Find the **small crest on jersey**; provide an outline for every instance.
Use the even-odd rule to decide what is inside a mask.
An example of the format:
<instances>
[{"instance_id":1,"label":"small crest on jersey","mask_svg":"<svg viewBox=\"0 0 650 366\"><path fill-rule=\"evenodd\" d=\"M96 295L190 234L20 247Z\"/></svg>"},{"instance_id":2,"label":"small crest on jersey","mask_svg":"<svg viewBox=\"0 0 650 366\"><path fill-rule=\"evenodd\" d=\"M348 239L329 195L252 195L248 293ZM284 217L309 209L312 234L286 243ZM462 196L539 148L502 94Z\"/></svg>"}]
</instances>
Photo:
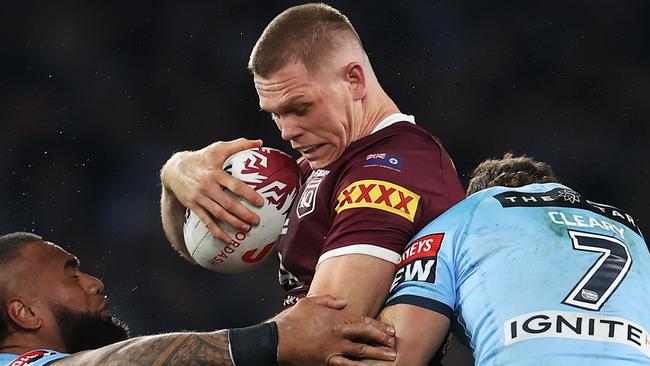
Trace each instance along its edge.
<instances>
[{"instance_id":1,"label":"small crest on jersey","mask_svg":"<svg viewBox=\"0 0 650 366\"><path fill-rule=\"evenodd\" d=\"M572 190L567 189L563 189L558 192L558 197L562 198L566 201L573 203L580 202L580 194Z\"/></svg>"},{"instance_id":2,"label":"small crest on jersey","mask_svg":"<svg viewBox=\"0 0 650 366\"><path fill-rule=\"evenodd\" d=\"M373 167L381 167L401 172L403 160L400 156L394 154L386 153L373 153L367 155L366 159L363 166L364 168Z\"/></svg>"},{"instance_id":3,"label":"small crest on jersey","mask_svg":"<svg viewBox=\"0 0 650 366\"><path fill-rule=\"evenodd\" d=\"M315 209L317 192L322 182L329 173L329 170L320 169L313 172L305 184L305 187L301 195L297 206L296 207L296 216L300 219L312 213Z\"/></svg>"},{"instance_id":4,"label":"small crest on jersey","mask_svg":"<svg viewBox=\"0 0 650 366\"><path fill-rule=\"evenodd\" d=\"M26 366L38 361L45 357L56 354L55 352L46 350L35 350L24 354L20 356L11 362L8 366Z\"/></svg>"},{"instance_id":5,"label":"small crest on jersey","mask_svg":"<svg viewBox=\"0 0 650 366\"><path fill-rule=\"evenodd\" d=\"M598 300L600 296L594 291L589 290L585 289L582 289L581 292L581 297L586 300L592 301L596 301Z\"/></svg>"},{"instance_id":6,"label":"small crest on jersey","mask_svg":"<svg viewBox=\"0 0 650 366\"><path fill-rule=\"evenodd\" d=\"M378 180L360 180L352 183L342 190L337 199L338 203L335 209L337 213L354 208L371 208L386 211L400 216L412 222L413 222L417 212L420 196L417 194L399 185L384 181Z\"/></svg>"}]
</instances>

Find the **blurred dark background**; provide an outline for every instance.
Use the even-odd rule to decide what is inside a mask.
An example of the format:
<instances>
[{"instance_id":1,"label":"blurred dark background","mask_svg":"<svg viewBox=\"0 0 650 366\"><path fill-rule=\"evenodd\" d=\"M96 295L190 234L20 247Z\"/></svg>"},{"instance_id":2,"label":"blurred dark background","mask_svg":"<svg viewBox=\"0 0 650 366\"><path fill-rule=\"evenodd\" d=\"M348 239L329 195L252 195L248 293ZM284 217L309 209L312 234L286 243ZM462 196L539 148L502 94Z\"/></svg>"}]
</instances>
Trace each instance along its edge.
<instances>
[{"instance_id":1,"label":"blurred dark background","mask_svg":"<svg viewBox=\"0 0 650 366\"><path fill-rule=\"evenodd\" d=\"M222 276L187 264L172 251L163 236L159 218L159 168L174 151L200 148L214 141L241 137L264 138L266 145L289 151L269 117L260 111L251 76L246 69L249 52L266 23L295 1L244 2L56 2L3 2L0 7L0 232L31 230L79 255L84 270L102 277L112 298L112 308L139 334L184 329L208 330L249 324L263 320L280 310L281 291L277 283L275 258L254 273ZM332 1L356 26L382 84L404 112L415 115L418 123L440 138L456 162L462 181L478 162L510 150L531 155L552 164L563 181L591 200L612 204L630 212L647 232L649 227L650 130L650 3L646 1L479 2L441 1L350 2Z\"/></svg>"}]
</instances>

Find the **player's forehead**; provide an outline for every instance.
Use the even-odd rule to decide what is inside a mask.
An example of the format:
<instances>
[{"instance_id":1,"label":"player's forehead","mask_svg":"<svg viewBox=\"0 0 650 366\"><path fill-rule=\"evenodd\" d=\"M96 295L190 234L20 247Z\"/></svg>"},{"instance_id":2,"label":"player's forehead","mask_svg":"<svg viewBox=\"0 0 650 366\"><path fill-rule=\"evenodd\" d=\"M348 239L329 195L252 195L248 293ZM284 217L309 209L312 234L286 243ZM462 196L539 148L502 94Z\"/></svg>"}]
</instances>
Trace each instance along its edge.
<instances>
[{"instance_id":1,"label":"player's forehead","mask_svg":"<svg viewBox=\"0 0 650 366\"><path fill-rule=\"evenodd\" d=\"M65 262L72 259L76 259L76 257L58 245L48 241L37 241L39 242L30 243L25 249L23 253L25 258L32 261L36 261L43 265L49 263L53 265L57 265L57 263Z\"/></svg>"},{"instance_id":2,"label":"player's forehead","mask_svg":"<svg viewBox=\"0 0 650 366\"><path fill-rule=\"evenodd\" d=\"M254 75L254 79L255 87L259 97L261 109L272 112L282 108L301 99L309 98L318 88L314 73L309 71L302 63L290 63L268 76L263 77L259 75Z\"/></svg>"},{"instance_id":3,"label":"player's forehead","mask_svg":"<svg viewBox=\"0 0 650 366\"><path fill-rule=\"evenodd\" d=\"M55 253L59 256L72 257L70 256L74 256L66 250L64 249L60 246L54 243L47 241L44 242L44 243L50 252Z\"/></svg>"}]
</instances>

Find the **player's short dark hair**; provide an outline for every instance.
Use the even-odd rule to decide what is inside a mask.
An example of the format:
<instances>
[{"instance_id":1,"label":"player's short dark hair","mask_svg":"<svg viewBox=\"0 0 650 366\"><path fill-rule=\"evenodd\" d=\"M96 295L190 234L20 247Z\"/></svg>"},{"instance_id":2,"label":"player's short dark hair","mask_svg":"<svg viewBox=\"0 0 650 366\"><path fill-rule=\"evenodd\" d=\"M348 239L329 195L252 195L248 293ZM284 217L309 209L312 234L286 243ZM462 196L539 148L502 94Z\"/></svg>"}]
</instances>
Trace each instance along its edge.
<instances>
[{"instance_id":1,"label":"player's short dark hair","mask_svg":"<svg viewBox=\"0 0 650 366\"><path fill-rule=\"evenodd\" d=\"M16 232L0 236L0 271L4 271L7 267L8 264L18 256L22 247L27 244L30 243L43 240L42 237L32 233L24 232ZM6 281L11 280L2 274L0 274L0 305L3 307L0 310L0 342L4 341L8 334L8 324L9 320L6 311Z\"/></svg>"},{"instance_id":2,"label":"player's short dark hair","mask_svg":"<svg viewBox=\"0 0 650 366\"><path fill-rule=\"evenodd\" d=\"M291 61L300 62L310 71L315 69L319 62L327 58L329 52L336 48L336 34L347 33L363 48L361 41L356 31L346 16L336 9L323 3L311 3L292 7L282 12L269 23L256 43L251 53L248 68L253 74L266 77L286 65Z\"/></svg>"},{"instance_id":3,"label":"player's short dark hair","mask_svg":"<svg viewBox=\"0 0 650 366\"><path fill-rule=\"evenodd\" d=\"M489 159L482 162L476 167L471 175L467 191L467 196L479 191L494 186L519 187L533 183L557 183L558 181L551 167L546 163L537 161L532 158L525 155L515 157L512 153L507 153L500 159Z\"/></svg>"}]
</instances>

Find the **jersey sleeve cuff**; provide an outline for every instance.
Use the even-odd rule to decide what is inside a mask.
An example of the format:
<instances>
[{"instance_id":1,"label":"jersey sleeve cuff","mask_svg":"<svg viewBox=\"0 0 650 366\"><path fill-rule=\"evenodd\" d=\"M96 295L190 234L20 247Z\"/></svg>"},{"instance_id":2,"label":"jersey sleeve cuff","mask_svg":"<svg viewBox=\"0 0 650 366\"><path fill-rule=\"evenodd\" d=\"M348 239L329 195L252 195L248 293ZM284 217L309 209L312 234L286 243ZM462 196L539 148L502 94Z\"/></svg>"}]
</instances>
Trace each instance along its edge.
<instances>
[{"instance_id":1,"label":"jersey sleeve cuff","mask_svg":"<svg viewBox=\"0 0 650 366\"><path fill-rule=\"evenodd\" d=\"M452 320L453 310L447 305L441 302L431 299L413 295L402 295L394 298L388 301L385 306L386 307L399 304L406 304L424 308L443 315Z\"/></svg>"},{"instance_id":2,"label":"jersey sleeve cuff","mask_svg":"<svg viewBox=\"0 0 650 366\"><path fill-rule=\"evenodd\" d=\"M391 263L395 264L399 263L401 259L401 255L395 251L371 244L355 244L330 250L322 254L318 260L318 264L328 259L339 256L351 254L363 254L382 259Z\"/></svg>"}]
</instances>

